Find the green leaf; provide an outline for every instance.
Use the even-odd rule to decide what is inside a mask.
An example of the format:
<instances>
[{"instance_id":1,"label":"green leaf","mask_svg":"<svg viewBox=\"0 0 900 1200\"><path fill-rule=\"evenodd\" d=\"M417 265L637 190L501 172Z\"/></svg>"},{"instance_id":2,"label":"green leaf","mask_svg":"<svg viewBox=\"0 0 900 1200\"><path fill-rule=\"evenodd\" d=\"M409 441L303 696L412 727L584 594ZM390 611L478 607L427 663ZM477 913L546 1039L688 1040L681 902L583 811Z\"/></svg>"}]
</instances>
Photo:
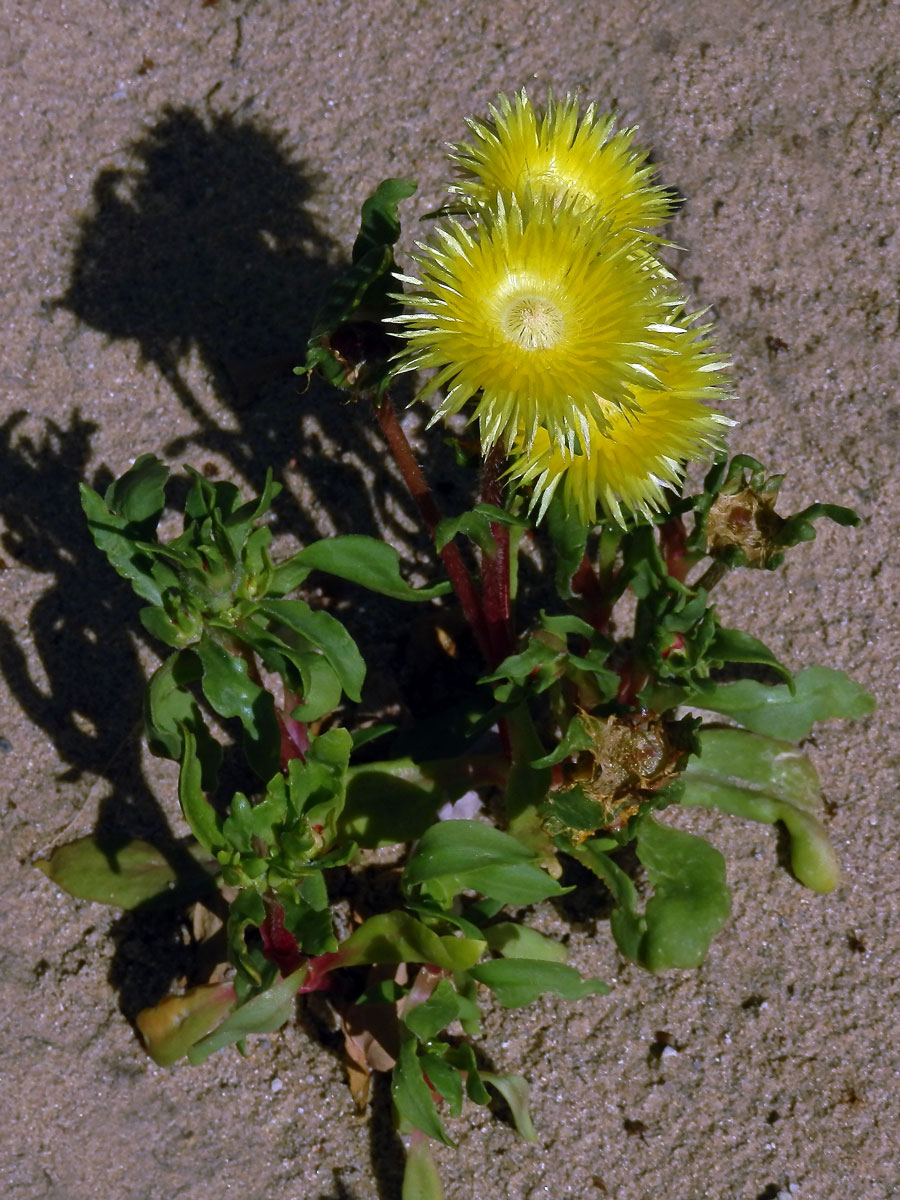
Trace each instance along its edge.
<instances>
[{"instance_id":1,"label":"green leaf","mask_svg":"<svg viewBox=\"0 0 900 1200\"><path fill-rule=\"evenodd\" d=\"M357 263L372 250L395 244L400 234L401 227L398 215L399 204L413 195L417 189L416 182L403 178L388 178L381 182L373 193L362 203L360 228L352 250L352 262Z\"/></svg>"},{"instance_id":2,"label":"green leaf","mask_svg":"<svg viewBox=\"0 0 900 1200\"><path fill-rule=\"evenodd\" d=\"M234 1010L224 1022L190 1049L188 1055L191 1065L197 1065L221 1048L241 1041L249 1035L274 1032L289 1020L293 1012L295 996L306 978L307 968L304 964L288 977L280 980L265 991L253 997Z\"/></svg>"},{"instance_id":3,"label":"green leaf","mask_svg":"<svg viewBox=\"0 0 900 1200\"><path fill-rule=\"evenodd\" d=\"M280 734L272 696L249 678L246 661L230 653L222 646L204 634L194 649L203 667L202 690L215 711L224 717L238 717L243 724L245 752L250 765L260 778L267 780L278 770L280 754Z\"/></svg>"},{"instance_id":4,"label":"green leaf","mask_svg":"<svg viewBox=\"0 0 900 1200\"><path fill-rule=\"evenodd\" d=\"M771 650L758 639L742 631L727 629L717 626L711 643L707 650L707 656L713 662L739 664L757 664L767 666L785 678L790 689L794 686L790 670L779 662Z\"/></svg>"},{"instance_id":5,"label":"green leaf","mask_svg":"<svg viewBox=\"0 0 900 1200\"><path fill-rule=\"evenodd\" d=\"M343 625L326 611L314 611L303 600L267 600L259 606L262 614L292 630L321 652L336 674L346 695L355 703L361 700L361 690L365 675L365 664L354 641Z\"/></svg>"},{"instance_id":6,"label":"green leaf","mask_svg":"<svg viewBox=\"0 0 900 1200\"><path fill-rule=\"evenodd\" d=\"M692 757L683 776L685 787L681 803L688 806L714 807L730 814L770 824L781 821L789 832L792 870L800 882L816 891L825 893L833 889L839 880L839 868L826 832L817 817L823 808L818 778L810 760L792 743L759 735L738 729L703 729L700 734L701 756Z\"/></svg>"},{"instance_id":7,"label":"green leaf","mask_svg":"<svg viewBox=\"0 0 900 1200\"><path fill-rule=\"evenodd\" d=\"M235 988L229 983L212 983L198 986L188 990L184 995L170 995L154 1006L140 1011L135 1021L147 1052L158 1066L168 1066L190 1052L191 1048L214 1028L236 1003Z\"/></svg>"},{"instance_id":8,"label":"green leaf","mask_svg":"<svg viewBox=\"0 0 900 1200\"><path fill-rule=\"evenodd\" d=\"M364 535L347 535L314 542L275 569L272 593L284 593L299 585L314 570L319 570L360 585L370 590L396 599L410 601L429 601L452 590L449 581L429 587L414 589L404 581L400 574L398 552L386 543Z\"/></svg>"},{"instance_id":9,"label":"green leaf","mask_svg":"<svg viewBox=\"0 0 900 1200\"><path fill-rule=\"evenodd\" d=\"M491 525L496 524L526 528L528 523L520 518L513 516L505 510L487 503L479 503L472 509L454 518L448 518L440 522L435 531L435 547L439 553L458 533L467 536L481 548L483 552L493 555L497 549Z\"/></svg>"},{"instance_id":10,"label":"green leaf","mask_svg":"<svg viewBox=\"0 0 900 1200\"><path fill-rule=\"evenodd\" d=\"M608 994L609 988L601 979L583 979L575 969L562 963L522 958L494 959L471 968L468 973L479 982L489 987L494 993L498 1002L505 1007L520 1007L531 1003L541 995L549 992L572 1002L586 996Z\"/></svg>"},{"instance_id":11,"label":"green leaf","mask_svg":"<svg viewBox=\"0 0 900 1200\"><path fill-rule=\"evenodd\" d=\"M459 892L470 889L507 904L521 905L530 904L564 892L558 883L536 865L537 856L517 839L494 828L471 820L452 820L433 825L424 833L404 872L403 885L406 890L422 886L437 899L449 900Z\"/></svg>"},{"instance_id":12,"label":"green leaf","mask_svg":"<svg viewBox=\"0 0 900 1200\"><path fill-rule=\"evenodd\" d=\"M431 1091L424 1078L421 1063L418 1056L416 1039L410 1034L402 1035L398 1059L392 1073L391 1091L394 1104L400 1117L416 1129L448 1146L455 1145L444 1129L436 1110Z\"/></svg>"},{"instance_id":13,"label":"green leaf","mask_svg":"<svg viewBox=\"0 0 900 1200\"><path fill-rule=\"evenodd\" d=\"M204 850L197 846L189 853L182 850L175 858L182 860L177 866L156 847L139 839L130 840L115 850L104 850L92 834L54 849L48 858L39 860L34 865L56 884L75 897L130 910L152 901L181 905L210 891L214 886L204 867L214 865Z\"/></svg>"},{"instance_id":14,"label":"green leaf","mask_svg":"<svg viewBox=\"0 0 900 1200\"><path fill-rule=\"evenodd\" d=\"M495 756L473 755L467 758L459 757L418 762L409 757L351 767L348 774L347 802L341 818L342 833L366 847L388 845L411 840L421 836L434 821L436 813L444 804L453 803L481 782L492 782L501 777L506 764L498 765Z\"/></svg>"},{"instance_id":15,"label":"green leaf","mask_svg":"<svg viewBox=\"0 0 900 1200\"><path fill-rule=\"evenodd\" d=\"M137 535L146 537L155 530L165 505L164 489L169 477L169 469L152 454L143 454L135 461L132 467L117 480L111 484L106 493L105 500L110 511L124 519Z\"/></svg>"},{"instance_id":16,"label":"green leaf","mask_svg":"<svg viewBox=\"0 0 900 1200\"><path fill-rule=\"evenodd\" d=\"M571 581L584 556L590 529L582 523L575 510L566 505L561 487L554 493L546 512L545 525L556 553L555 584L557 592L562 599L567 600L573 596Z\"/></svg>"},{"instance_id":17,"label":"green leaf","mask_svg":"<svg viewBox=\"0 0 900 1200\"><path fill-rule=\"evenodd\" d=\"M151 555L135 545L136 540L141 540L140 533L130 531L127 520L123 517L112 513L106 504L96 492L84 484L80 484L82 507L94 542L119 575L129 580L135 592L144 599L157 606L161 603L163 587L154 575L154 561Z\"/></svg>"},{"instance_id":18,"label":"green leaf","mask_svg":"<svg viewBox=\"0 0 900 1200\"><path fill-rule=\"evenodd\" d=\"M622 954L633 961L641 961L641 942L645 932L645 923L638 909L638 899L634 884L625 871L605 853L616 845L609 839L598 838L586 841L577 846L559 844L561 848L597 875L608 887L617 905L611 916L611 929L617 945Z\"/></svg>"},{"instance_id":19,"label":"green leaf","mask_svg":"<svg viewBox=\"0 0 900 1200\"><path fill-rule=\"evenodd\" d=\"M202 789L209 792L215 788L222 755L221 747L208 731L197 701L187 688L201 676L201 666L196 656L187 650L171 655L151 677L144 695L144 711L145 733L150 751L154 755L178 761L182 753L182 728L187 728L195 737L197 754L202 766Z\"/></svg>"},{"instance_id":20,"label":"green leaf","mask_svg":"<svg viewBox=\"0 0 900 1200\"><path fill-rule=\"evenodd\" d=\"M443 1192L438 1171L433 1157L429 1140L424 1137L413 1137L406 1156L402 1186L401 1200L443 1200Z\"/></svg>"},{"instance_id":21,"label":"green leaf","mask_svg":"<svg viewBox=\"0 0 900 1200\"><path fill-rule=\"evenodd\" d=\"M478 1105L487 1105L490 1101L490 1096L482 1083L475 1056L472 1046L468 1041L463 1041L458 1045L450 1048L445 1055L446 1060L453 1065L466 1077L466 1091L468 1098ZM478 994L475 982L466 976L465 981L472 990L473 994ZM478 1031L466 1029L467 1033L471 1036L475 1035Z\"/></svg>"},{"instance_id":22,"label":"green leaf","mask_svg":"<svg viewBox=\"0 0 900 1200\"><path fill-rule=\"evenodd\" d=\"M489 948L507 958L517 958L557 962L565 962L569 954L565 946L529 927L513 922L503 922L484 928L483 933Z\"/></svg>"},{"instance_id":23,"label":"green leaf","mask_svg":"<svg viewBox=\"0 0 900 1200\"><path fill-rule=\"evenodd\" d=\"M756 733L797 741L808 736L815 722L831 719L858 719L870 715L876 707L875 699L842 671L824 666L812 666L801 671L795 676L793 693L786 685L766 685L754 680L744 680L701 691L688 691L649 697L669 708L669 701L719 713L727 716Z\"/></svg>"},{"instance_id":24,"label":"green leaf","mask_svg":"<svg viewBox=\"0 0 900 1200\"><path fill-rule=\"evenodd\" d=\"M496 1074L492 1072L480 1072L481 1079L499 1092L509 1107L516 1129L524 1141L535 1142L537 1137L530 1115L528 1104L529 1090L528 1083L523 1077L516 1074Z\"/></svg>"},{"instance_id":25,"label":"green leaf","mask_svg":"<svg viewBox=\"0 0 900 1200\"><path fill-rule=\"evenodd\" d=\"M218 815L203 793L202 784L202 767L196 751L196 740L190 731L183 727L182 733L183 741L182 758L179 775L179 798L184 815L196 839L209 853L215 854L226 846Z\"/></svg>"},{"instance_id":26,"label":"green leaf","mask_svg":"<svg viewBox=\"0 0 900 1200\"><path fill-rule=\"evenodd\" d=\"M463 1086L460 1072L445 1059L434 1053L424 1053L421 1058L421 1064L427 1080L446 1102L451 1117L457 1117L461 1114L463 1101Z\"/></svg>"},{"instance_id":27,"label":"green leaf","mask_svg":"<svg viewBox=\"0 0 900 1200\"><path fill-rule=\"evenodd\" d=\"M403 962L425 962L447 970L457 971L466 970L478 961L486 946L485 941L453 936L440 936L410 914L400 911L377 914L367 920L343 942L339 949L342 967L371 963L396 964Z\"/></svg>"},{"instance_id":28,"label":"green leaf","mask_svg":"<svg viewBox=\"0 0 900 1200\"><path fill-rule=\"evenodd\" d=\"M423 1002L414 1006L404 1013L403 1020L409 1029L424 1043L429 1042L450 1025L458 1017L460 1009L459 998L451 982L445 978L440 980L428 998Z\"/></svg>"},{"instance_id":29,"label":"green leaf","mask_svg":"<svg viewBox=\"0 0 900 1200\"><path fill-rule=\"evenodd\" d=\"M644 919L646 930L640 947L640 961L652 971L696 967L703 961L711 941L726 922L730 909L730 892L725 881L725 863L719 851L701 838L656 822L648 813L635 820L638 857L645 868L654 893L645 908Z\"/></svg>"}]
</instances>

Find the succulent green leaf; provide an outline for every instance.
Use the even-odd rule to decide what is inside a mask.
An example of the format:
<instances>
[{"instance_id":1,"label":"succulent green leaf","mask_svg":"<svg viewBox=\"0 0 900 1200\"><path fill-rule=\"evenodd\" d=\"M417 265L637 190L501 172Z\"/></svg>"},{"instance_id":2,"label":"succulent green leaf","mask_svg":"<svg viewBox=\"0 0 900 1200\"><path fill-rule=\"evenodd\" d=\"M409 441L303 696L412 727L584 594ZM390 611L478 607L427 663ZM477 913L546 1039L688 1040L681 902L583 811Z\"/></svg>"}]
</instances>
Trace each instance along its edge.
<instances>
[{"instance_id":1,"label":"succulent green leaf","mask_svg":"<svg viewBox=\"0 0 900 1200\"><path fill-rule=\"evenodd\" d=\"M75 897L130 910L151 902L179 905L200 897L215 887L208 871L216 866L201 846L167 855L151 844L139 839L132 839L116 849L104 849L92 834L54 849L48 858L39 860L34 864L53 882Z\"/></svg>"},{"instance_id":2,"label":"succulent green leaf","mask_svg":"<svg viewBox=\"0 0 900 1200\"><path fill-rule=\"evenodd\" d=\"M520 518L513 516L505 510L486 503L479 503L472 509L454 518L449 518L440 522L435 531L435 546L439 552L460 533L467 536L486 553L491 555L495 552L496 546L491 524L499 524L524 528L528 523Z\"/></svg>"},{"instance_id":3,"label":"succulent green leaf","mask_svg":"<svg viewBox=\"0 0 900 1200\"><path fill-rule=\"evenodd\" d=\"M428 998L423 1002L405 1012L403 1019L408 1028L424 1043L429 1042L450 1025L458 1017L460 1010L459 998L451 982L445 978L440 980Z\"/></svg>"},{"instance_id":4,"label":"succulent green leaf","mask_svg":"<svg viewBox=\"0 0 900 1200\"><path fill-rule=\"evenodd\" d=\"M198 704L188 687L201 677L200 661L189 651L182 651L170 656L151 677L144 695L144 713L145 733L150 751L155 755L177 761L181 756L183 747L182 728L187 728L195 737L197 755L202 765L202 789L211 792L215 787L222 754L221 748L208 731Z\"/></svg>"},{"instance_id":5,"label":"succulent green leaf","mask_svg":"<svg viewBox=\"0 0 900 1200\"><path fill-rule=\"evenodd\" d=\"M82 507L93 539L99 550L105 554L111 565L119 575L129 580L135 592L142 598L156 605L160 605L164 586L155 576L154 556L135 544L142 539L142 533L131 529L126 518L112 512L102 498L87 485L81 484L80 489Z\"/></svg>"},{"instance_id":6,"label":"succulent green leaf","mask_svg":"<svg viewBox=\"0 0 900 1200\"><path fill-rule=\"evenodd\" d=\"M547 509L544 524L554 548L556 555L554 578L557 593L564 601L573 598L571 582L584 557L590 528L582 524L574 507L566 504L561 487L554 494Z\"/></svg>"},{"instance_id":7,"label":"succulent green leaf","mask_svg":"<svg viewBox=\"0 0 900 1200\"><path fill-rule=\"evenodd\" d=\"M214 983L194 987L182 995L169 995L156 1005L143 1010L137 1015L136 1023L146 1049L153 1061L160 1066L169 1066L188 1053L192 1047L213 1029L234 1006L236 999L235 991L231 983Z\"/></svg>"},{"instance_id":8,"label":"succulent green leaf","mask_svg":"<svg viewBox=\"0 0 900 1200\"><path fill-rule=\"evenodd\" d=\"M795 741L807 738L815 722L833 719L859 719L871 714L877 705L875 699L842 671L824 666L813 666L800 671L794 678L793 691L785 685L767 685L754 680L744 680L700 690L658 689L647 694L647 701L659 711L681 704L726 715L753 732Z\"/></svg>"},{"instance_id":9,"label":"succulent green leaf","mask_svg":"<svg viewBox=\"0 0 900 1200\"><path fill-rule=\"evenodd\" d=\"M530 904L564 892L560 885L536 864L537 855L517 839L494 828L471 820L452 820L433 825L424 833L404 872L403 885L406 890L422 888L437 899L448 901L459 892L471 889L504 903L520 905Z\"/></svg>"},{"instance_id":10,"label":"succulent green leaf","mask_svg":"<svg viewBox=\"0 0 900 1200\"><path fill-rule=\"evenodd\" d=\"M465 971L482 957L486 942L466 937L441 937L407 912L383 912L369 918L341 944L340 952L343 966L358 966L367 962L430 962L446 971Z\"/></svg>"},{"instance_id":11,"label":"succulent green leaf","mask_svg":"<svg viewBox=\"0 0 900 1200\"><path fill-rule=\"evenodd\" d=\"M427 1080L446 1102L451 1117L457 1117L461 1114L463 1102L463 1083L459 1071L442 1057L434 1053L424 1053L421 1058L421 1064Z\"/></svg>"},{"instance_id":12,"label":"succulent green leaf","mask_svg":"<svg viewBox=\"0 0 900 1200\"><path fill-rule=\"evenodd\" d=\"M655 892L644 909L645 931L640 950L640 961L652 971L696 967L703 961L711 941L725 923L730 911L730 892L726 884L724 859L718 850L701 838L656 822L649 814L644 814L635 821L637 835L636 850Z\"/></svg>"},{"instance_id":13,"label":"succulent green leaf","mask_svg":"<svg viewBox=\"0 0 900 1200\"><path fill-rule=\"evenodd\" d=\"M214 855L226 847L218 815L203 793L202 782L202 766L197 753L195 736L186 728L182 727L182 757L179 775L179 798L184 815L195 838L205 850Z\"/></svg>"},{"instance_id":14,"label":"succulent green leaf","mask_svg":"<svg viewBox=\"0 0 900 1200\"><path fill-rule=\"evenodd\" d=\"M260 611L272 620L288 628L319 650L332 667L348 697L355 702L360 701L365 672L365 664L354 641L342 624L327 612L313 610L303 601L295 600L273 599L260 605Z\"/></svg>"},{"instance_id":15,"label":"succulent green leaf","mask_svg":"<svg viewBox=\"0 0 900 1200\"><path fill-rule=\"evenodd\" d=\"M634 883L623 869L607 855L606 851L616 846L611 840L598 838L586 841L577 846L559 846L593 872L606 883L617 905L611 916L611 929L616 943L622 954L633 961L640 961L642 939L645 932L645 923L638 910L638 899Z\"/></svg>"},{"instance_id":16,"label":"succulent green leaf","mask_svg":"<svg viewBox=\"0 0 900 1200\"><path fill-rule=\"evenodd\" d=\"M427 1137L417 1137L412 1139L406 1156L401 1193L401 1200L443 1200L443 1192L437 1167L434 1160L430 1143Z\"/></svg>"},{"instance_id":17,"label":"succulent green leaf","mask_svg":"<svg viewBox=\"0 0 900 1200\"><path fill-rule=\"evenodd\" d=\"M793 688L793 679L789 669L779 662L772 651L758 639L749 634L739 630L726 629L717 625L712 641L707 651L708 658L717 664L755 664L767 666L786 679L789 690Z\"/></svg>"},{"instance_id":18,"label":"succulent green leaf","mask_svg":"<svg viewBox=\"0 0 900 1200\"><path fill-rule=\"evenodd\" d=\"M410 914L400 911L379 914L368 919L341 944L339 951L343 966L377 963L396 964L403 962L426 962L446 970L464 971L478 961L486 946L485 941L453 936L440 936Z\"/></svg>"},{"instance_id":19,"label":"succulent green leaf","mask_svg":"<svg viewBox=\"0 0 900 1200\"><path fill-rule=\"evenodd\" d=\"M529 927L513 922L502 922L483 929L483 935L490 949L506 958L517 958L555 962L565 962L569 954L565 946Z\"/></svg>"},{"instance_id":20,"label":"succulent green leaf","mask_svg":"<svg viewBox=\"0 0 900 1200\"><path fill-rule=\"evenodd\" d=\"M608 985L600 979L583 979L575 969L564 964L552 961L518 958L501 958L475 966L468 971L470 975L493 991L498 1002L505 1007L521 1007L531 1003L544 993L552 993L572 1002L586 996L608 994Z\"/></svg>"},{"instance_id":21,"label":"succulent green leaf","mask_svg":"<svg viewBox=\"0 0 900 1200\"><path fill-rule=\"evenodd\" d=\"M515 1074L498 1074L491 1072L481 1072L481 1079L499 1092L509 1107L517 1131L525 1141L533 1142L538 1139L530 1115L528 1103L529 1093L528 1083L522 1076Z\"/></svg>"},{"instance_id":22,"label":"succulent green leaf","mask_svg":"<svg viewBox=\"0 0 900 1200\"><path fill-rule=\"evenodd\" d=\"M238 717L243 725L245 750L249 763L260 778L267 781L279 767L280 736L272 695L249 678L246 662L238 656L230 654L224 647L205 634L194 647L203 667L202 687L206 697L216 712L223 717Z\"/></svg>"},{"instance_id":23,"label":"succulent green leaf","mask_svg":"<svg viewBox=\"0 0 900 1200\"><path fill-rule=\"evenodd\" d=\"M431 1090L425 1080L417 1049L417 1042L412 1033L402 1036L398 1058L392 1073L392 1098L399 1116L413 1127L448 1146L455 1145L444 1129L436 1110Z\"/></svg>"},{"instance_id":24,"label":"succulent green leaf","mask_svg":"<svg viewBox=\"0 0 900 1200\"><path fill-rule=\"evenodd\" d=\"M451 590L451 583L445 582L429 587L415 589L404 581L399 571L399 554L394 548L377 539L363 535L347 535L314 542L275 569L272 593L283 595L297 587L314 570L320 570L395 599L420 602L429 601Z\"/></svg>"},{"instance_id":25,"label":"succulent green leaf","mask_svg":"<svg viewBox=\"0 0 900 1200\"><path fill-rule=\"evenodd\" d=\"M409 179L393 177L383 180L372 194L365 200L362 207L360 228L352 250L352 261L356 263L373 250L395 244L400 235L399 204L413 195L417 189L416 183Z\"/></svg>"},{"instance_id":26,"label":"succulent green leaf","mask_svg":"<svg viewBox=\"0 0 900 1200\"><path fill-rule=\"evenodd\" d=\"M839 868L827 834L818 817L823 807L817 774L811 761L791 742L762 736L741 729L703 729L700 734L701 756L691 758L683 777L685 788L681 803L690 806L714 807L730 814L771 824L781 820L790 835L791 868L800 882L816 891L824 893L833 889L839 880Z\"/></svg>"},{"instance_id":27,"label":"succulent green leaf","mask_svg":"<svg viewBox=\"0 0 900 1200\"><path fill-rule=\"evenodd\" d=\"M482 1082L472 1045L467 1041L463 1041L448 1050L445 1056L446 1061L450 1062L465 1076L467 1097L475 1103L482 1106L490 1103L490 1096ZM473 995L477 994L477 989L473 980L466 976L465 981L472 991ZM466 1032L471 1036L475 1036L478 1031L466 1028Z\"/></svg>"},{"instance_id":28,"label":"succulent green leaf","mask_svg":"<svg viewBox=\"0 0 900 1200\"><path fill-rule=\"evenodd\" d=\"M188 1054L191 1065L197 1065L221 1048L241 1041L249 1035L274 1032L289 1020L293 1011L295 997L306 977L308 968L304 965L287 977L278 981L263 992L251 998L237 1008L215 1030L191 1047Z\"/></svg>"}]
</instances>

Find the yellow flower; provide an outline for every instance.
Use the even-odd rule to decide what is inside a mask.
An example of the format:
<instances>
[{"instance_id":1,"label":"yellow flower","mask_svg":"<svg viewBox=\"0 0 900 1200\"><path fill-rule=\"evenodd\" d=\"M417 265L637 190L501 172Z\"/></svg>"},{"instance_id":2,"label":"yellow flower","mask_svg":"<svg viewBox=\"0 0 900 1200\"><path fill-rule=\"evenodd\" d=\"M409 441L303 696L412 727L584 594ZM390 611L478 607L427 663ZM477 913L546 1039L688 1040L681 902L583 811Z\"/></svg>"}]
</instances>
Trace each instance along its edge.
<instances>
[{"instance_id":1,"label":"yellow flower","mask_svg":"<svg viewBox=\"0 0 900 1200\"><path fill-rule=\"evenodd\" d=\"M567 508L576 510L584 524L596 523L598 510L622 526L626 512L650 516L667 505L663 489L679 487L686 462L721 447L723 429L734 422L704 406L700 398L718 400L725 394L724 365L712 351L707 328L689 330L690 319L679 313L678 330L660 341L664 355L655 369L660 387L635 389L636 409L607 408L605 428L591 422L590 436L573 455L557 444L543 429L538 432L529 451L524 449L509 468L508 475L520 484L533 485L532 507L537 506L540 520L556 488L561 485Z\"/></svg>"},{"instance_id":2,"label":"yellow flower","mask_svg":"<svg viewBox=\"0 0 900 1200\"><path fill-rule=\"evenodd\" d=\"M540 430L569 453L590 440L592 427L602 432L622 410L635 408L635 389L657 386L654 371L661 341L674 330L669 321L675 304L665 282L668 276L650 255L636 251L633 237L613 234L608 223L567 203L553 203L543 198L497 196L493 209L476 211L469 229L454 220L419 247L417 278L400 276L415 289L401 299L414 310L396 318L409 345L400 355L401 370L436 369L436 374L419 394L421 399L442 388L446 390L434 420L459 412L472 399L485 450L501 441L508 450L518 436L529 449Z\"/></svg>"},{"instance_id":3,"label":"yellow flower","mask_svg":"<svg viewBox=\"0 0 900 1200\"><path fill-rule=\"evenodd\" d=\"M611 222L613 229L645 229L657 226L671 215L673 205L670 192L650 182L654 168L646 162L648 151L631 146L636 129L614 131L614 114L599 115L592 103L579 123L578 102L571 94L560 101L550 98L544 117L539 117L523 89L510 99L501 92L489 123L472 119L468 121L474 141L452 145L450 157L463 172L463 179L450 189L477 206L491 206L499 194L511 193L521 199L530 192L571 203L576 209L594 208Z\"/></svg>"}]
</instances>

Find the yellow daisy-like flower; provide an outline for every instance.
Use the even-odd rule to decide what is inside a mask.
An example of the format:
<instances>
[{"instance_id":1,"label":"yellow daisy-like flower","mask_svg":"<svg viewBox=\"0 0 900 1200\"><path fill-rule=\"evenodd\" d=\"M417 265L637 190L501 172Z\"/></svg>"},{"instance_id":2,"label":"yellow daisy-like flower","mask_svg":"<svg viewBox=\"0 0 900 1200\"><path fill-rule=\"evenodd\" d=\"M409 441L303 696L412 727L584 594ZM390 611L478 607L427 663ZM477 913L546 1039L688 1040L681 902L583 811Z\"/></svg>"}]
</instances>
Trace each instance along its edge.
<instances>
[{"instance_id":1,"label":"yellow daisy-like flower","mask_svg":"<svg viewBox=\"0 0 900 1200\"><path fill-rule=\"evenodd\" d=\"M584 524L595 524L599 510L622 526L625 513L638 513L648 518L666 506L664 488L680 486L686 462L721 447L723 430L734 422L704 406L700 398L718 400L725 394L724 365L712 351L707 329L689 330L690 319L682 316L678 333L668 335L661 346L667 352L656 368L660 387L635 390L636 410L607 408L604 428L591 422L590 437L574 455L553 441L546 431L539 430L530 450L515 459L507 474L515 481L533 486L532 507L537 506L540 520L556 488L562 486L567 508L576 510Z\"/></svg>"},{"instance_id":2,"label":"yellow daisy-like flower","mask_svg":"<svg viewBox=\"0 0 900 1200\"><path fill-rule=\"evenodd\" d=\"M654 373L662 340L675 330L671 323L674 302L664 283L666 275L651 256L634 252L634 239L612 233L608 223L569 204L528 197L497 197L493 209L476 212L470 229L454 221L418 248L419 278L400 276L415 289L402 300L416 310L396 318L409 345L401 355L402 370L436 369L436 374L419 395L421 399L441 388L447 389L434 420L459 412L473 398L485 450L500 441L509 449L518 436L529 449L540 431L570 453L590 441L592 428L603 432L618 413L635 408L636 389L658 386Z\"/></svg>"},{"instance_id":3,"label":"yellow daisy-like flower","mask_svg":"<svg viewBox=\"0 0 900 1200\"><path fill-rule=\"evenodd\" d=\"M511 99L501 93L488 123L473 119L467 121L475 140L451 146L451 159L463 172L463 179L450 189L475 206L491 206L499 195L509 193L521 198L529 193L569 202L577 209L596 208L616 230L653 228L668 219L674 206L669 191L652 183L653 167L647 164L647 151L633 146L635 128L616 131L614 114L598 114L595 104L589 106L580 122L578 101L570 94L560 101L550 98L543 118L536 113L523 89Z\"/></svg>"}]
</instances>

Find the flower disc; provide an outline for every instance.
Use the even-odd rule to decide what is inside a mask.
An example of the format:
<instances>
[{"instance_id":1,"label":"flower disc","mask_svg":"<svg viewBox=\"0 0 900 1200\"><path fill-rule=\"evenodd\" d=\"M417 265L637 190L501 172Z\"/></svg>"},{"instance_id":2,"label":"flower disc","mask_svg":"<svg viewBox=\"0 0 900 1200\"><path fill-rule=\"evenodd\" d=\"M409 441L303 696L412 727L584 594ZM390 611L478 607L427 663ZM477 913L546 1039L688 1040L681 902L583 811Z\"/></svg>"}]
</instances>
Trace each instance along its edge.
<instances>
[{"instance_id":1,"label":"flower disc","mask_svg":"<svg viewBox=\"0 0 900 1200\"><path fill-rule=\"evenodd\" d=\"M495 106L490 107L492 122L468 121L474 140L451 146L451 158L461 170L464 178L451 189L476 206L493 205L498 194L510 193L520 198L529 193L569 202L577 209L594 208L617 229L645 229L657 226L671 215L673 205L670 192L650 182L654 168L646 163L647 151L632 146L635 129L615 131L613 114L599 115L592 103L579 123L577 99L568 94L561 102L551 98L543 118L536 113L523 89L511 99L501 93Z\"/></svg>"},{"instance_id":2,"label":"flower disc","mask_svg":"<svg viewBox=\"0 0 900 1200\"><path fill-rule=\"evenodd\" d=\"M617 411L634 407L634 389L656 385L653 370L661 338L667 335L673 303L655 259L635 247L634 239L613 233L608 223L571 205L529 198L499 198L494 211L478 211L469 230L456 222L440 229L416 258L420 278L401 277L416 289L402 300L418 310L396 318L409 344L401 356L402 370L436 369L437 373L420 395L447 389L435 419L456 413L473 397L485 449L502 440L508 448L520 434L529 448L540 426L570 453L589 436L589 422L602 431Z\"/></svg>"}]
</instances>

